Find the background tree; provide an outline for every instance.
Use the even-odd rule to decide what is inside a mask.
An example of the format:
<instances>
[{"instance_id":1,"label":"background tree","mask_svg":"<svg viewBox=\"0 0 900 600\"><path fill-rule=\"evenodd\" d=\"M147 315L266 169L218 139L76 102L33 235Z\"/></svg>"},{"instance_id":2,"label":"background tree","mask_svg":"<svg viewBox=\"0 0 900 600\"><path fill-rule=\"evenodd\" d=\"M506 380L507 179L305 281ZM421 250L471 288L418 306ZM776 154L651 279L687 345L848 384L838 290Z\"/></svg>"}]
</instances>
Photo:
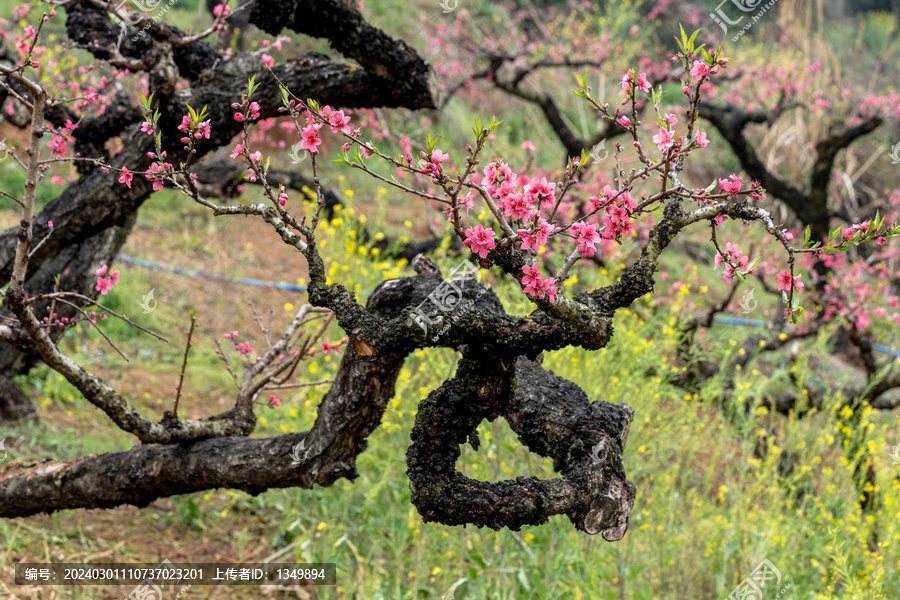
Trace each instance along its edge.
<instances>
[{"instance_id":1,"label":"background tree","mask_svg":"<svg viewBox=\"0 0 900 600\"><path fill-rule=\"evenodd\" d=\"M213 26L195 37L139 13L130 17L144 34L138 36L135 29L121 29L110 21L107 4L78 1L65 6L65 24L73 46L83 48L112 67L115 78L146 73L148 94L153 94L162 117L161 130L172 131L169 114L184 111L187 104L205 105L218 133L195 148L190 160L196 160L224 145L241 129L232 118L228 102L212 100L237 96L249 76L265 68L265 60L258 55L240 55L229 61L203 40L224 25L221 15ZM276 35L286 28L330 40L337 51L358 62L362 69L334 62L319 53L302 56L278 66L278 75L300 92L348 107L367 106L406 106L414 109L431 106L426 63L402 41L396 41L367 23L358 13L341 2L291 5L257 3L249 18L262 29ZM56 231L31 259L29 277L34 277L35 289L49 290L57 274L65 273L69 289L90 279L89 275L102 264L110 264L127 236L127 224L154 189L149 182L139 180L126 190L115 189L113 176L79 160L80 176L44 207L37 218L35 234L44 238L49 232L48 222L54 222ZM74 94L88 94L72 105L64 104L49 107L45 118L61 142L60 160L65 160L65 143L73 142L75 157L105 157L113 164L126 164L138 171L150 165L147 154L152 142L132 127L142 119L136 99L124 94L110 96L101 92L115 88L114 78L107 74ZM5 374L0 414L7 418L35 414L21 393L15 391L11 379L32 367L34 359L7 347L0 358L0 372ZM30 123L21 101L28 102L28 90L4 75L0 103L11 108L4 118L24 128ZM0 236L0 281L10 278L17 231L9 230ZM54 58L47 48L20 33L12 38L16 44L24 43L32 59ZM276 116L278 96L259 94L260 119ZM42 271L43 264L69 247L78 259L63 270L58 260ZM162 142L172 161L187 159L177 140L165 136ZM104 148L112 140L127 140L116 155L107 157ZM22 59L7 47L5 51L7 70ZM188 84L191 97L175 96L177 87ZM74 307L57 307L61 316L74 317ZM102 233L112 227L119 227L119 234ZM292 13L303 17L283 18ZM66 127L67 120L78 127Z\"/></svg>"}]
</instances>

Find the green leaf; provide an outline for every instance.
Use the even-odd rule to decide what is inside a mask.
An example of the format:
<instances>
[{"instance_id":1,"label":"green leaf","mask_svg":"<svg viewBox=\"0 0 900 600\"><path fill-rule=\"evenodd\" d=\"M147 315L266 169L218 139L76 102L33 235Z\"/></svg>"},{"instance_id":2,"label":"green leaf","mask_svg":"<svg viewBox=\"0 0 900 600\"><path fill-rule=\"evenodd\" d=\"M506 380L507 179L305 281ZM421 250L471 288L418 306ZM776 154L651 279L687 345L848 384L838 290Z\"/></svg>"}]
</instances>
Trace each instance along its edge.
<instances>
[{"instance_id":1,"label":"green leaf","mask_svg":"<svg viewBox=\"0 0 900 600\"><path fill-rule=\"evenodd\" d=\"M755 269L760 262L761 260L761 256L759 256L745 269L744 273L749 273Z\"/></svg>"},{"instance_id":2,"label":"green leaf","mask_svg":"<svg viewBox=\"0 0 900 600\"><path fill-rule=\"evenodd\" d=\"M440 136L436 138L432 139L431 136L431 131L427 132L426 148L426 152L429 156L432 153L439 139L441 139Z\"/></svg>"},{"instance_id":3,"label":"green leaf","mask_svg":"<svg viewBox=\"0 0 900 600\"><path fill-rule=\"evenodd\" d=\"M144 94L139 93L143 106L149 111L152 103L153 95L152 93L147 96L142 95Z\"/></svg>"},{"instance_id":4,"label":"green leaf","mask_svg":"<svg viewBox=\"0 0 900 600\"><path fill-rule=\"evenodd\" d=\"M488 568L489 564L483 557L483 556L477 553L472 553L467 556L470 560L482 568Z\"/></svg>"},{"instance_id":5,"label":"green leaf","mask_svg":"<svg viewBox=\"0 0 900 600\"><path fill-rule=\"evenodd\" d=\"M694 43L697 36L701 30L701 29L697 28L699 29L695 30L688 41L688 44L690 45L692 52L694 48Z\"/></svg>"},{"instance_id":6,"label":"green leaf","mask_svg":"<svg viewBox=\"0 0 900 600\"><path fill-rule=\"evenodd\" d=\"M576 73L575 72L574 76L579 85L579 88L584 89L585 87L585 83L584 78L580 75Z\"/></svg>"}]
</instances>

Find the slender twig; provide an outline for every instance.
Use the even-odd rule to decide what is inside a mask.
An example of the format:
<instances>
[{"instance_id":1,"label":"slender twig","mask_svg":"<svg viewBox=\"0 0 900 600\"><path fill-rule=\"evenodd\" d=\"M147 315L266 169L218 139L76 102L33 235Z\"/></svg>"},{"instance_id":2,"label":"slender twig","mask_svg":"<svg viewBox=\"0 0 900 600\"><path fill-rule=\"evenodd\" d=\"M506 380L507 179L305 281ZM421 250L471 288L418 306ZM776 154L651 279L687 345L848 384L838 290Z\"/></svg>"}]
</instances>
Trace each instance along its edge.
<instances>
[{"instance_id":1,"label":"slender twig","mask_svg":"<svg viewBox=\"0 0 900 600\"><path fill-rule=\"evenodd\" d=\"M85 301L90 305L94 305L106 312L136 328L156 338L161 341L168 343L168 340L156 333L134 322L127 317L118 313L99 303L94 299L81 293L61 291L52 293L40 294L33 297L29 297L25 302L26 306L37 302L66 297L74 297Z\"/></svg>"},{"instance_id":2,"label":"slender twig","mask_svg":"<svg viewBox=\"0 0 900 600\"><path fill-rule=\"evenodd\" d=\"M178 385L174 404L173 417L177 422L177 414L186 368L193 333L195 328L196 322L195 314L191 310L191 326L189 331Z\"/></svg>"},{"instance_id":3,"label":"slender twig","mask_svg":"<svg viewBox=\"0 0 900 600\"><path fill-rule=\"evenodd\" d=\"M273 389L281 389L298 388L314 386L329 383L333 383L334 379L324 379L316 381L308 382L304 382L288 384L266 386L266 389L272 390Z\"/></svg>"}]
</instances>

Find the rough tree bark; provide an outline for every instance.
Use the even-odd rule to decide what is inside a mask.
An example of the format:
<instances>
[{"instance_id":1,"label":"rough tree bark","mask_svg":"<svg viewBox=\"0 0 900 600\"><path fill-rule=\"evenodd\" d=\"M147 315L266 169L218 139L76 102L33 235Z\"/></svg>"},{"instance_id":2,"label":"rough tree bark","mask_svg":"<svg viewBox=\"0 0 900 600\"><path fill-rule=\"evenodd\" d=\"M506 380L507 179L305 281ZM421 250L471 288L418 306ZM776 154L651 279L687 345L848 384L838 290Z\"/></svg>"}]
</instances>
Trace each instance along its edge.
<instances>
[{"instance_id":1,"label":"rough tree bark","mask_svg":"<svg viewBox=\"0 0 900 600\"><path fill-rule=\"evenodd\" d=\"M241 57L222 63L223 56L202 42L172 50L166 43L182 32L161 24L133 42L130 35L119 40L120 31L104 9L86 0L79 0L65 6L67 33L73 41L89 48L98 60L137 60L129 68L151 70L151 88L159 102L164 133L176 130L172 122L187 112L187 105L208 107L215 135L200 148L199 157L229 143L242 127L232 119L231 101L245 89L247 78L256 73L260 86L261 118L275 117L281 102L277 86L258 58ZM394 40L365 21L358 12L343 6L337 20L333 14L319 24L301 17L315 7L316 19L326 18L320 3L305 1L293 3L256 2L255 24L272 21L262 29L276 33L287 27L316 36L337 39L336 48L365 67L334 63L321 54L310 54L275 68L278 77L298 93L341 107L433 107L425 63L405 42ZM150 183L137 177L130 189L116 184L116 174L103 172L87 162L78 162L81 177L45 206L35 222L35 239L42 239L49 231L47 223L54 222L54 234L31 259L27 286L35 293L51 291L56 274L63 274L64 288L93 294L90 274L102 263L110 264L128 233L120 224L133 224L138 209L153 191ZM101 157L118 166L128 165L131 170L146 169L150 161L146 154L152 147L152 138L136 130L144 112L120 92L103 115L83 121L73 134L75 151L86 157ZM14 377L28 371L36 361L5 344L0 350L0 422L37 416L34 408L13 382ZM0 233L0 286L9 281L18 227ZM79 120L64 104L48 110L47 120L61 127L67 119ZM182 144L168 135L162 142L173 162L187 158ZM179 76L191 82L188 95L173 96L174 82ZM124 148L114 157L107 156L106 141L121 136ZM11 99L4 89L0 94L0 106ZM27 98L27 90L14 83L11 87ZM59 316L71 316L68 308L59 307ZM280 18L285 14L296 15L289 21ZM0 49L0 60L11 58ZM119 58L110 50L118 46ZM27 128L28 122L12 124Z\"/></svg>"},{"instance_id":2,"label":"rough tree bark","mask_svg":"<svg viewBox=\"0 0 900 600\"><path fill-rule=\"evenodd\" d=\"M407 454L413 499L426 520L513 528L546 522L553 514L567 514L577 528L613 541L623 537L635 495L635 487L625 479L622 455L633 413L629 406L590 401L577 385L559 377L528 358L508 353L502 361L507 368L499 374L483 348L474 351L468 344L457 375L429 395L420 408ZM356 479L355 457L367 448L367 437L379 424L388 401L393 397L396 379L414 344L379 353L357 339L357 351L349 347L342 358L337 377L319 406L317 420L310 431L263 439L229 437L166 445L145 444L128 451L86 457L67 462L49 460L33 464L10 463L0 467L0 517L26 516L69 508L106 508L127 503L144 507L158 498L220 487L238 489L256 494L270 488L328 486L340 478ZM460 444L467 441L478 448L476 428L483 418L491 420L503 415L528 449L551 458L563 477L548 481L526 478L494 484L470 480L453 471ZM401 326L409 309L425 300L442 281L434 264L421 258L415 262L419 276L385 281L376 288L366 306L368 313ZM462 289L475 310L503 316L502 304L490 290L469 279ZM291 460L292 448L302 442L307 454L299 466Z\"/></svg>"}]
</instances>

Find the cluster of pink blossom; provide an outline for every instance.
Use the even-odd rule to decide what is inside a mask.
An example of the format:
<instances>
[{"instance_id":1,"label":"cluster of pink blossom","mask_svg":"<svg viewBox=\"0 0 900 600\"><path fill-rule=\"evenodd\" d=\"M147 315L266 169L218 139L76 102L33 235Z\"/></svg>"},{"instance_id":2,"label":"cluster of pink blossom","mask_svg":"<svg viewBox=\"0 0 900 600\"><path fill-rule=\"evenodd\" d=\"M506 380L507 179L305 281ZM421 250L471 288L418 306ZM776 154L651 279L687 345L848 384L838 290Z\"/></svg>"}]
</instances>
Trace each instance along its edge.
<instances>
[{"instance_id":1,"label":"cluster of pink blossom","mask_svg":"<svg viewBox=\"0 0 900 600\"><path fill-rule=\"evenodd\" d=\"M495 160L484 169L481 184L492 198L499 200L498 205L503 214L527 225L533 221L530 227L518 231L523 237L523 249L536 248L545 243L552 226L539 218L537 207L550 209L554 207L556 184L547 181L546 177L532 177L528 183L524 185L522 192L518 192L517 174L512 171L509 165L499 160Z\"/></svg>"},{"instance_id":2,"label":"cluster of pink blossom","mask_svg":"<svg viewBox=\"0 0 900 600\"><path fill-rule=\"evenodd\" d=\"M29 52L33 42L35 44L34 51L35 54L41 54L44 48L37 45L37 32L34 27L30 25L26 25L21 36L15 36L14 41L14 45L16 49L28 58L32 58ZM34 59L29 65L38 70L40 66L40 62ZM48 16L56 16L56 11L52 8ZM44 17L42 20L47 21L49 17ZM6 32L2 32L4 36ZM4 22L5 25L5 20L0 20Z\"/></svg>"},{"instance_id":3,"label":"cluster of pink blossom","mask_svg":"<svg viewBox=\"0 0 900 600\"><path fill-rule=\"evenodd\" d=\"M97 276L97 282L95 288L98 291L103 295L106 295L119 281L119 271L117 270L109 272L107 264L103 264L95 273Z\"/></svg>"},{"instance_id":4,"label":"cluster of pink blossom","mask_svg":"<svg viewBox=\"0 0 900 600\"><path fill-rule=\"evenodd\" d=\"M231 332L223 334L223 338L233 342L234 350L238 351L240 355L248 355L254 351L249 342L238 342L239 332L235 330ZM219 358L224 360L224 356L222 354L218 354Z\"/></svg>"},{"instance_id":5,"label":"cluster of pink blossom","mask_svg":"<svg viewBox=\"0 0 900 600\"><path fill-rule=\"evenodd\" d=\"M89 323L88 324L89 328L92 328L94 323L95 323L98 315L94 310L89 313L88 319ZM98 317L102 320L106 320L109 316L105 313L101 313Z\"/></svg>"},{"instance_id":6,"label":"cluster of pink blossom","mask_svg":"<svg viewBox=\"0 0 900 600\"><path fill-rule=\"evenodd\" d=\"M210 120L195 122L190 115L184 115L181 124L176 128L180 131L189 135L180 139L181 143L188 144L192 139L210 139L211 129Z\"/></svg>"},{"instance_id":7,"label":"cluster of pink blossom","mask_svg":"<svg viewBox=\"0 0 900 600\"><path fill-rule=\"evenodd\" d=\"M58 312L51 315L46 316L42 319L43 322L57 326L61 329L73 326L77 324L77 317L65 317L59 318ZM91 315L95 315L97 313L92 312ZM91 322L88 327L92 327ZM53 319L52 323L49 319Z\"/></svg>"},{"instance_id":8,"label":"cluster of pink blossom","mask_svg":"<svg viewBox=\"0 0 900 600\"><path fill-rule=\"evenodd\" d=\"M601 237L597 230L599 225L593 224L589 224L585 222L578 222L570 226L576 237L577 248L581 255L589 257L594 255L596 251L596 244L601 241Z\"/></svg>"},{"instance_id":9,"label":"cluster of pink blossom","mask_svg":"<svg viewBox=\"0 0 900 600\"><path fill-rule=\"evenodd\" d=\"M349 338L345 337L337 342L333 343L326 341L322 342L322 346L321 351L325 354L333 354L338 355L341 350L341 346L349 341ZM306 353L310 356L313 356L319 352L319 348L312 348Z\"/></svg>"},{"instance_id":10,"label":"cluster of pink blossom","mask_svg":"<svg viewBox=\"0 0 900 600\"><path fill-rule=\"evenodd\" d=\"M551 224L537 215L529 229L518 229L517 232L522 239L521 250L529 250L540 251L540 247L546 244L553 229Z\"/></svg>"},{"instance_id":11,"label":"cluster of pink blossom","mask_svg":"<svg viewBox=\"0 0 900 600\"><path fill-rule=\"evenodd\" d=\"M124 183L130 190L131 188L133 177L133 175L124 165L121 170L121 174L118 180L119 183Z\"/></svg>"},{"instance_id":12,"label":"cluster of pink blossom","mask_svg":"<svg viewBox=\"0 0 900 600\"><path fill-rule=\"evenodd\" d=\"M145 173L145 178L152 183L152 187L155 192L163 189L165 180L171 175L173 168L170 163L163 161L158 161L151 163L148 172ZM162 151L162 158L165 158L166 152ZM148 152L148 155L155 156L152 152ZM130 177L128 181L130 182Z\"/></svg>"},{"instance_id":13,"label":"cluster of pink blossom","mask_svg":"<svg viewBox=\"0 0 900 600\"><path fill-rule=\"evenodd\" d=\"M248 168L248 172L247 176L248 180L252 182L256 182L257 178L257 168L255 168L261 164L262 154L259 150L248 154L249 160L252 166Z\"/></svg>"},{"instance_id":14,"label":"cluster of pink blossom","mask_svg":"<svg viewBox=\"0 0 900 600\"><path fill-rule=\"evenodd\" d=\"M306 112L307 126L302 129L301 134L302 140L301 147L314 154L318 152L318 146L322 143L321 139L317 137L317 132L323 127L323 123L318 123L312 113Z\"/></svg>"},{"instance_id":15,"label":"cluster of pink blossom","mask_svg":"<svg viewBox=\"0 0 900 600\"><path fill-rule=\"evenodd\" d=\"M632 69L626 73L621 82L621 88L619 95L625 96L621 104L623 105L627 104L635 89L645 92L650 92L652 87L647 77L646 73L640 73L635 79L635 71Z\"/></svg>"},{"instance_id":16,"label":"cluster of pink blossom","mask_svg":"<svg viewBox=\"0 0 900 600\"><path fill-rule=\"evenodd\" d=\"M256 120L260 118L260 105L256 102L250 102L249 98L245 98L243 103L233 103L230 108L237 109L243 109L242 111L234 113L234 120L241 122L247 118Z\"/></svg>"},{"instance_id":17,"label":"cluster of pink blossom","mask_svg":"<svg viewBox=\"0 0 900 600\"><path fill-rule=\"evenodd\" d=\"M534 299L546 299L551 303L555 302L556 286L556 281L554 278L544 279L537 262L532 265L526 265L522 268L524 275L522 279L522 284L525 285L524 292Z\"/></svg>"},{"instance_id":18,"label":"cluster of pink blossom","mask_svg":"<svg viewBox=\"0 0 900 600\"><path fill-rule=\"evenodd\" d=\"M593 211L603 210L605 214L601 219L604 228L601 235L603 239L620 241L624 237L629 236L631 232L636 231L636 224L630 219L637 207L630 190L619 191L612 189L610 185L605 185L600 196L591 196L588 201Z\"/></svg>"},{"instance_id":19,"label":"cluster of pink blossom","mask_svg":"<svg viewBox=\"0 0 900 600\"><path fill-rule=\"evenodd\" d=\"M146 155L155 161L151 164L148 171L144 173L146 180L151 181L153 190L158 191L163 189L165 181L174 173L173 166L165 160L168 152L162 151L158 156L154 151L149 151ZM117 181L131 189L134 175L127 167L123 166L120 170L120 176ZM104 165L100 168L105 172L112 170L109 166ZM191 174L192 179L196 182L196 174Z\"/></svg>"},{"instance_id":20,"label":"cluster of pink blossom","mask_svg":"<svg viewBox=\"0 0 900 600\"><path fill-rule=\"evenodd\" d=\"M735 274L736 267L743 272L749 264L749 257L743 254L737 245L727 242L724 254L717 252L714 263L714 270L717 270L724 262L725 266L723 274L723 279L730 285Z\"/></svg>"},{"instance_id":21,"label":"cluster of pink blossom","mask_svg":"<svg viewBox=\"0 0 900 600\"><path fill-rule=\"evenodd\" d=\"M735 195L741 190L743 183L742 179L735 174L730 175L731 182L727 179L719 179L719 185L724 192L730 195Z\"/></svg>"},{"instance_id":22,"label":"cluster of pink blossom","mask_svg":"<svg viewBox=\"0 0 900 600\"><path fill-rule=\"evenodd\" d=\"M442 163L449 159L449 154L443 152L439 149L434 149L429 156L424 151L420 152L420 168L419 172L426 176L430 176L435 183L440 183L443 176L443 168Z\"/></svg>"},{"instance_id":23,"label":"cluster of pink blossom","mask_svg":"<svg viewBox=\"0 0 900 600\"><path fill-rule=\"evenodd\" d=\"M67 118L65 127L58 129L54 129L52 125L48 125L48 129L54 134L54 139L48 142L47 146L50 148L52 157L64 157L67 151L66 146L72 134L72 132L79 126Z\"/></svg>"},{"instance_id":24,"label":"cluster of pink blossom","mask_svg":"<svg viewBox=\"0 0 900 600\"><path fill-rule=\"evenodd\" d=\"M552 208L555 203L555 193L556 183L548 183L546 177L537 178L533 177L529 183L524 186L524 196L529 204L538 203L541 208Z\"/></svg>"},{"instance_id":25,"label":"cluster of pink blossom","mask_svg":"<svg viewBox=\"0 0 900 600\"><path fill-rule=\"evenodd\" d=\"M485 167L481 184L485 189L486 193L493 198L503 200L514 194L517 187L517 176L511 169L508 164L504 163L498 159Z\"/></svg>"},{"instance_id":26,"label":"cluster of pink blossom","mask_svg":"<svg viewBox=\"0 0 900 600\"><path fill-rule=\"evenodd\" d=\"M671 148L676 144L675 134L674 130L670 130L665 127L660 127L658 134L653 136L652 140L657 146L660 151L665 152ZM682 139L680 136L676 139L680 145Z\"/></svg>"},{"instance_id":27,"label":"cluster of pink blossom","mask_svg":"<svg viewBox=\"0 0 900 600\"><path fill-rule=\"evenodd\" d=\"M782 268L775 278L778 283L778 291L791 291L792 288L796 290L803 288L803 283L800 281L801 275L796 275L792 277L789 271Z\"/></svg>"},{"instance_id":28,"label":"cluster of pink blossom","mask_svg":"<svg viewBox=\"0 0 900 600\"><path fill-rule=\"evenodd\" d=\"M341 132L349 135L352 129L349 124L351 117L347 115L341 110L333 110L328 104L321 109L319 115L326 119L333 133Z\"/></svg>"},{"instance_id":29,"label":"cluster of pink blossom","mask_svg":"<svg viewBox=\"0 0 900 600\"><path fill-rule=\"evenodd\" d=\"M470 228L466 230L466 240L464 240L464 245L470 248L472 252L478 255L482 258L486 258L488 251L494 248L496 244L493 238L494 232L492 228L485 229L481 224L477 224L474 229Z\"/></svg>"}]
</instances>

